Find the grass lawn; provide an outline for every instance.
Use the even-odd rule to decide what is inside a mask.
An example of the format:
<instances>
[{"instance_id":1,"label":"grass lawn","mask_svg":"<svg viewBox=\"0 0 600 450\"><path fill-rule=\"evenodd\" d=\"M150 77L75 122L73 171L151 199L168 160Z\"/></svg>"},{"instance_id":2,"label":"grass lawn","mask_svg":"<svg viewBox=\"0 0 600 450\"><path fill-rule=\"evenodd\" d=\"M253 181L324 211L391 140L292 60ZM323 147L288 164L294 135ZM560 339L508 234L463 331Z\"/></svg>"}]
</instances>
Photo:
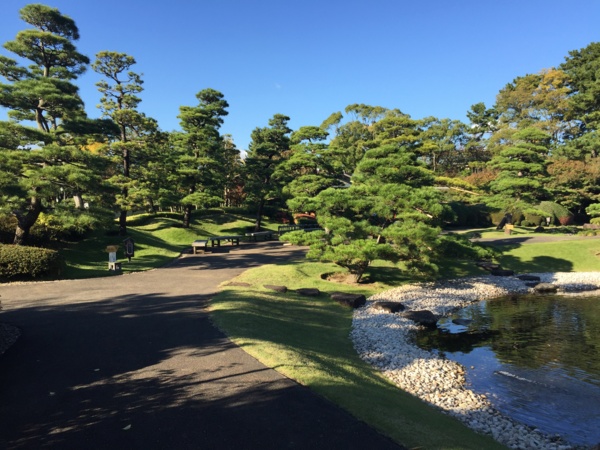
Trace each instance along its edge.
<instances>
[{"instance_id":1,"label":"grass lawn","mask_svg":"<svg viewBox=\"0 0 600 450\"><path fill-rule=\"evenodd\" d=\"M442 413L396 387L358 357L349 338L353 311L332 301L326 293L340 290L372 294L386 286L381 283L374 285L348 286L322 280L319 275L337 270L334 265L304 262L291 265L271 265L249 270L235 280L252 284L251 288L224 286L223 291L211 302L211 312L216 324L247 352L268 366L308 387L346 409L360 419L370 424L399 443L411 448L446 449L495 449L504 447L487 437L475 433L456 420ZM303 297L293 293L280 294L261 288L265 284L282 284L283 279L287 288L315 287L325 293L318 297Z\"/></svg>"},{"instance_id":2,"label":"grass lawn","mask_svg":"<svg viewBox=\"0 0 600 450\"><path fill-rule=\"evenodd\" d=\"M238 214L227 213L220 210L211 210L194 216L194 221L189 229L182 228L180 216L155 217L150 215L133 216L129 219L128 234L135 242L135 257L129 262L124 257L122 244L124 237L98 232L84 240L65 247L61 252L66 262L63 277L68 279L118 275L119 273L108 271L108 255L105 250L108 245L121 245L116 257L122 264L122 273L142 271L164 266L190 247L193 241L205 237L219 235L244 234L254 223L254 218ZM276 230L278 224L265 218L262 228Z\"/></svg>"}]
</instances>

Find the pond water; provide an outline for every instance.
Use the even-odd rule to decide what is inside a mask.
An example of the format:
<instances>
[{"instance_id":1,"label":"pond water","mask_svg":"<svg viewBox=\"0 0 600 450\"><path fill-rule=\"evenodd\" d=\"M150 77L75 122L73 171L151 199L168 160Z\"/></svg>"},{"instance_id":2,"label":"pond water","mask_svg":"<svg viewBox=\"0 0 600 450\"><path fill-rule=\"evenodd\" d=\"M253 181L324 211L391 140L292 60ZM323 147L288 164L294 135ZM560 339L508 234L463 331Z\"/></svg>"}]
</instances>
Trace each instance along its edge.
<instances>
[{"instance_id":1,"label":"pond water","mask_svg":"<svg viewBox=\"0 0 600 450\"><path fill-rule=\"evenodd\" d=\"M516 296L481 302L461 310L451 317L440 320L437 330L425 330L418 333L417 342L420 347L442 354L466 367L468 388L476 392L485 394L498 410L513 418L551 435L558 434L575 444L592 445L600 443L600 293L594 291L594 295L554 296Z\"/></svg>"}]
</instances>

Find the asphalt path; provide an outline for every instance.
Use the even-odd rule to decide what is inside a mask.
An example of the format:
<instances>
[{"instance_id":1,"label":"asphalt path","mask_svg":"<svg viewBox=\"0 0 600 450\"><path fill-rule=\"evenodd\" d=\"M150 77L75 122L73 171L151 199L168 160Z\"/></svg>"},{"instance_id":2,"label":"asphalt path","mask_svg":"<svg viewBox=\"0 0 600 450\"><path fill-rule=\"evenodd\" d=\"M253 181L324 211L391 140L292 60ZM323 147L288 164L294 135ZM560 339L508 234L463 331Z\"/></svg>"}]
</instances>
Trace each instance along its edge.
<instances>
[{"instance_id":1,"label":"asphalt path","mask_svg":"<svg viewBox=\"0 0 600 450\"><path fill-rule=\"evenodd\" d=\"M235 345L211 323L206 306L221 284L249 268L303 257L303 250L276 243L256 243L207 255L186 255L167 267L137 274L82 280L0 285L3 308L1 320L21 328L22 336L0 359L0 449L295 449L395 449L402 448L328 401L263 365Z\"/></svg>"}]
</instances>

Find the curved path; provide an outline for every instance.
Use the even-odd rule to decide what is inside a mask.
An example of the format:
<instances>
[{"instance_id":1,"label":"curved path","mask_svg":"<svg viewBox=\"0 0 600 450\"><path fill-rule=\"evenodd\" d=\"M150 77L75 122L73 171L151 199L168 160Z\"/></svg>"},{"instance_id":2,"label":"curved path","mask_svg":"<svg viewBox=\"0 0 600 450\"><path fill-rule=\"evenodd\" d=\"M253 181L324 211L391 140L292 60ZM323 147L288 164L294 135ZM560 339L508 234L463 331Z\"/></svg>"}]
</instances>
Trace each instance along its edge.
<instances>
[{"instance_id":1,"label":"curved path","mask_svg":"<svg viewBox=\"0 0 600 450\"><path fill-rule=\"evenodd\" d=\"M0 359L0 448L121 449L363 449L396 449L400 447L329 402L261 364L236 346L211 324L207 311L208 302L221 283L251 267L303 257L303 250L274 243L243 245L230 251L180 258L168 267L138 274L83 280L1 285L2 320L22 328L22 337Z\"/></svg>"}]
</instances>

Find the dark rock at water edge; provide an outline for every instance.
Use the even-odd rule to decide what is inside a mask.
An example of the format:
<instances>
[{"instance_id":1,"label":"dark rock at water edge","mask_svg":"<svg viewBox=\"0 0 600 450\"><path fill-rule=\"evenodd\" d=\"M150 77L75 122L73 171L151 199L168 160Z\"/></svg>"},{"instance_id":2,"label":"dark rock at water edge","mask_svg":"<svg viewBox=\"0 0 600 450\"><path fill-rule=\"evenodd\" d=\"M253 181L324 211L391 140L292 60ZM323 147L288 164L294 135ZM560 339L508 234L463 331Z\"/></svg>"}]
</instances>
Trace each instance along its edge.
<instances>
[{"instance_id":1,"label":"dark rock at water edge","mask_svg":"<svg viewBox=\"0 0 600 450\"><path fill-rule=\"evenodd\" d=\"M268 289L281 293L286 293L288 289L287 288L286 286L272 285L264 285L264 288Z\"/></svg>"},{"instance_id":2,"label":"dark rock at water edge","mask_svg":"<svg viewBox=\"0 0 600 450\"><path fill-rule=\"evenodd\" d=\"M402 316L419 324L428 327L436 327L437 321L438 321L438 317L430 311L426 310L419 310L415 311L408 311L403 313Z\"/></svg>"},{"instance_id":3,"label":"dark rock at water edge","mask_svg":"<svg viewBox=\"0 0 600 450\"><path fill-rule=\"evenodd\" d=\"M365 295L361 294L344 293L340 292L335 292L330 295L331 299L345 306L348 306L354 308L358 308L366 304L366 299Z\"/></svg>"},{"instance_id":4,"label":"dark rock at water edge","mask_svg":"<svg viewBox=\"0 0 600 450\"><path fill-rule=\"evenodd\" d=\"M518 275L517 278L523 281L531 281L540 282L541 280L539 276L529 275L525 274L523 275Z\"/></svg>"},{"instance_id":5,"label":"dark rock at water edge","mask_svg":"<svg viewBox=\"0 0 600 450\"><path fill-rule=\"evenodd\" d=\"M549 283L538 283L534 288L535 291L539 293L553 293L557 292L558 288L556 285Z\"/></svg>"},{"instance_id":6,"label":"dark rock at water edge","mask_svg":"<svg viewBox=\"0 0 600 450\"><path fill-rule=\"evenodd\" d=\"M490 271L490 274L494 276L501 276L503 277L512 276L514 275L514 271L506 269L495 269Z\"/></svg>"},{"instance_id":7,"label":"dark rock at water edge","mask_svg":"<svg viewBox=\"0 0 600 450\"><path fill-rule=\"evenodd\" d=\"M381 301L383 302L378 302L374 303L373 308L384 311L390 313L395 313L399 312L404 311L405 307L401 303L397 302L387 301Z\"/></svg>"}]
</instances>

